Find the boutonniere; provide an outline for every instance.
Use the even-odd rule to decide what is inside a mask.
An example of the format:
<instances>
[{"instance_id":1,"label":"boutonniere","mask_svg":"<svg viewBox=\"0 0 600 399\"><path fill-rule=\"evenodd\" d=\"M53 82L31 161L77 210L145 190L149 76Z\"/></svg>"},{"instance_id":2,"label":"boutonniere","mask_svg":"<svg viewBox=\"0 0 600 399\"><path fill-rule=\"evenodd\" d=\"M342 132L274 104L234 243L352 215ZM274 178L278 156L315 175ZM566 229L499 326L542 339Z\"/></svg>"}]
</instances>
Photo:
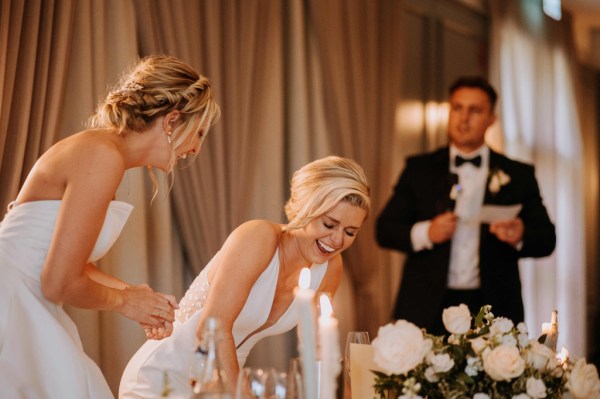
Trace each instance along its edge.
<instances>
[{"instance_id":1,"label":"boutonniere","mask_svg":"<svg viewBox=\"0 0 600 399\"><path fill-rule=\"evenodd\" d=\"M511 179L509 175L499 168L496 168L490 172L490 176L489 181L488 188L491 193L494 194L498 193L502 187L510 183Z\"/></svg>"},{"instance_id":2,"label":"boutonniere","mask_svg":"<svg viewBox=\"0 0 600 399\"><path fill-rule=\"evenodd\" d=\"M449 197L452 201L456 201L461 193L462 191L462 187L460 184L456 183L451 188L450 192Z\"/></svg>"}]
</instances>

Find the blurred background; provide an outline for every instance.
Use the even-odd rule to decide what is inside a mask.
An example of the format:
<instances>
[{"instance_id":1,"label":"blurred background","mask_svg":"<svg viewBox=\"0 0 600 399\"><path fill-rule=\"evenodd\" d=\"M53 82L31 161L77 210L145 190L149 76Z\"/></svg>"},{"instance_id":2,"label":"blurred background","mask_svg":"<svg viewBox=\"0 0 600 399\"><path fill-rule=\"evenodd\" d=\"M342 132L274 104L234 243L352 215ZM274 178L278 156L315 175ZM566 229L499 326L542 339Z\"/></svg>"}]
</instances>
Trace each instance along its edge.
<instances>
[{"instance_id":1,"label":"blurred background","mask_svg":"<svg viewBox=\"0 0 600 399\"><path fill-rule=\"evenodd\" d=\"M523 261L521 266L527 323L532 337L537 336L555 308L559 313L559 344L599 365L600 307L600 264L598 259L600 91L600 1L590 0L475 0L1 0L0 13L0 209L13 200L36 159L56 141L80 131L109 86L117 81L122 71L140 56L162 53L179 57L210 78L223 118L212 128L197 160L178 166L172 191L165 186L151 204L151 183L144 169L127 171L117 196L136 207L116 245L98 266L131 283L148 282L154 289L181 297L192 279L220 247L230 231L246 219L261 218L284 222L283 207L292 173L307 162L331 154L354 158L364 167L372 188L373 210L353 247L344 254L345 277L332 306L339 321L342 345L348 330L365 330L375 337L378 327L388 322L402 271L402 255L378 248L374 235L374 220L387 199L408 155L446 144L447 87L459 75L480 74L489 78L499 91L499 121L488 134L489 146L519 160L534 163L544 201L557 230L557 248L550 258ZM86 351L101 367L115 393L125 364L146 338L137 324L112 313L69 309L79 327ZM286 369L289 359L297 354L295 330L257 345L248 364Z\"/></svg>"}]
</instances>

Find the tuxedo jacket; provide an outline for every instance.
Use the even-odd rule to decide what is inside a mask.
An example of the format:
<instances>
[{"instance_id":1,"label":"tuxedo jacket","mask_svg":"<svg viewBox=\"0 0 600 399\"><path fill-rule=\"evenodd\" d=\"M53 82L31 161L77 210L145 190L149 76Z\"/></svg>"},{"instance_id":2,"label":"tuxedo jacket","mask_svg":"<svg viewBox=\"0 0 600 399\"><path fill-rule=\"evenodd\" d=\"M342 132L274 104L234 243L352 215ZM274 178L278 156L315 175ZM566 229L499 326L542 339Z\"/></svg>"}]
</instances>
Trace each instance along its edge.
<instances>
[{"instance_id":1,"label":"tuxedo jacket","mask_svg":"<svg viewBox=\"0 0 600 399\"><path fill-rule=\"evenodd\" d=\"M441 317L441 306L447 287L451 241L435 245L432 249L415 252L412 247L410 232L415 223L431 219L451 208L450 191L453 182L449 169L449 146L433 152L408 158L405 167L396 185L392 196L377 219L377 241L383 247L401 251L407 254L401 283L393 316L397 319L405 319L428 329L436 319ZM492 314L507 317L517 323L524 320L524 314L518 265L519 258L548 256L554 251L556 241L555 230L541 198L533 166L512 160L490 149L489 170L483 204L504 205L523 204L519 216L524 222L524 233L520 249L499 240L489 232L489 224L480 224L479 263L481 286L484 303L492 305ZM490 175L499 170L510 176L510 181L494 193L489 190Z\"/></svg>"}]
</instances>

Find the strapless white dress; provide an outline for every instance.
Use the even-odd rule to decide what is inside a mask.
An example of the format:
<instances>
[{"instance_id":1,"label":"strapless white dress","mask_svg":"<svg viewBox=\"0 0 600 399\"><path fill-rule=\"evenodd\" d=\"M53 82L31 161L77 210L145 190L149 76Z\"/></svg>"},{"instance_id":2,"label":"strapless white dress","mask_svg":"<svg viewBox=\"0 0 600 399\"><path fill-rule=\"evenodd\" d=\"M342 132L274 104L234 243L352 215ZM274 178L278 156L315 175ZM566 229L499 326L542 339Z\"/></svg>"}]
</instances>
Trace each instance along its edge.
<instances>
[{"instance_id":1,"label":"strapless white dress","mask_svg":"<svg viewBox=\"0 0 600 399\"><path fill-rule=\"evenodd\" d=\"M207 277L209 271L215 264L216 255L199 274L180 302L180 307L176 312L173 335L160 341L148 340L137 352L129 362L122 377L119 392L119 399L156 398L162 390L164 373L167 372L170 385L173 390L170 394L176 397L187 397L191 396L190 373L194 352L198 346L195 330L210 287ZM276 250L268 266L255 282L244 305L233 326L233 334L239 366L243 366L252 347L262 338L283 333L296 326L298 320L296 300L295 299L275 324L255 334L250 335L265 323L271 311L279 272L279 251ZM319 287L327 269L327 263L311 266L311 288L315 290Z\"/></svg>"},{"instance_id":2,"label":"strapless white dress","mask_svg":"<svg viewBox=\"0 0 600 399\"><path fill-rule=\"evenodd\" d=\"M58 200L45 200L12 205L0 225L0 398L97 399L114 398L99 368L84 352L76 326L60 305L46 299L41 290L40 277L55 227L56 219L62 202ZM125 202L112 201L109 206L103 227L89 260L95 261L104 255L115 242L133 207Z\"/></svg>"}]
</instances>

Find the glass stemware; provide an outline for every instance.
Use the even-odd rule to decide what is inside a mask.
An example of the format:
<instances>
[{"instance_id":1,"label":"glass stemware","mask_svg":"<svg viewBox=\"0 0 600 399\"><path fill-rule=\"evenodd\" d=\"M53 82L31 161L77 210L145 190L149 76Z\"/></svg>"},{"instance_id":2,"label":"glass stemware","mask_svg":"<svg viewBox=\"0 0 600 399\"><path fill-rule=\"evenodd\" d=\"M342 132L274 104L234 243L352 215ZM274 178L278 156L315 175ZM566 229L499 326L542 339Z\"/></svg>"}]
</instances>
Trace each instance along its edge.
<instances>
[{"instance_id":1,"label":"glass stemware","mask_svg":"<svg viewBox=\"0 0 600 399\"><path fill-rule=\"evenodd\" d=\"M287 379L286 394L285 399L305 399L302 372L301 358L294 358L290 360L289 369L287 375Z\"/></svg>"},{"instance_id":2,"label":"glass stemware","mask_svg":"<svg viewBox=\"0 0 600 399\"><path fill-rule=\"evenodd\" d=\"M247 367L240 370L238 377L236 386L235 399L263 399L265 394L264 377L265 372L261 369L254 369Z\"/></svg>"},{"instance_id":3,"label":"glass stemware","mask_svg":"<svg viewBox=\"0 0 600 399\"><path fill-rule=\"evenodd\" d=\"M287 373L278 373L275 369L271 368L265 371L263 377L264 392L262 398L267 399L286 399L286 391Z\"/></svg>"}]
</instances>

